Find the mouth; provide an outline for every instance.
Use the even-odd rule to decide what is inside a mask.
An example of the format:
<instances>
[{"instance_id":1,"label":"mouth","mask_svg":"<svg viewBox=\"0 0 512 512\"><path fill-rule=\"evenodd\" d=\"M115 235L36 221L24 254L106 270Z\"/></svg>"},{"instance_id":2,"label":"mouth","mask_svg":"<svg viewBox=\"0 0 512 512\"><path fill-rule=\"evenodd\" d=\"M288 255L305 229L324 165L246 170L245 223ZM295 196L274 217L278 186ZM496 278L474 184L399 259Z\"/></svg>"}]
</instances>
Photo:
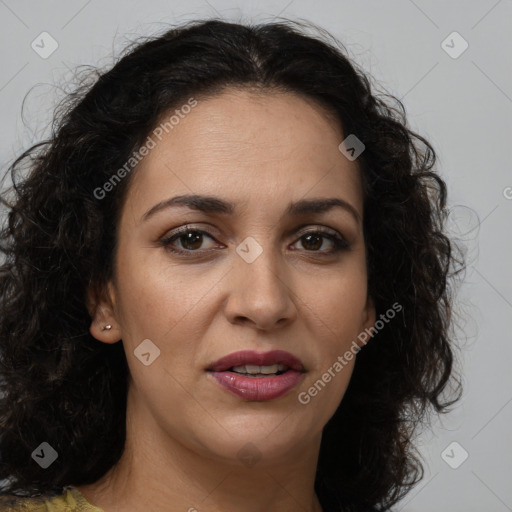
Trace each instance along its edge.
<instances>
[{"instance_id":1,"label":"mouth","mask_svg":"<svg viewBox=\"0 0 512 512\"><path fill-rule=\"evenodd\" d=\"M262 353L251 351L241 351L230 354L220 359L207 368L208 375L226 391L246 400L259 401L270 400L285 395L298 384L306 370L300 360L288 352L275 350L270 352Z\"/></svg>"},{"instance_id":2,"label":"mouth","mask_svg":"<svg viewBox=\"0 0 512 512\"><path fill-rule=\"evenodd\" d=\"M280 375L284 373L289 370L288 366L281 364L266 365L262 366L250 364L245 365L237 366L232 367L227 370L250 378L257 378Z\"/></svg>"}]
</instances>

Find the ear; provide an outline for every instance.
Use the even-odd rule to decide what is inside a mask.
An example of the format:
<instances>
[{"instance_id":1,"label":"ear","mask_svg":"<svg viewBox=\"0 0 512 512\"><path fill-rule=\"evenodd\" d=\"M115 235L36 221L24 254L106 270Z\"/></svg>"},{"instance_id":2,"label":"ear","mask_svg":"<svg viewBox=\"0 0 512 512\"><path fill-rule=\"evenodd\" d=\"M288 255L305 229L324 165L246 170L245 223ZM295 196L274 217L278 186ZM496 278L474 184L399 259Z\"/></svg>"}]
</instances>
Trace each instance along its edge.
<instances>
[{"instance_id":1,"label":"ear","mask_svg":"<svg viewBox=\"0 0 512 512\"><path fill-rule=\"evenodd\" d=\"M86 305L92 320L89 330L92 336L98 340L107 343L115 343L121 339L121 333L120 326L115 313L115 295L112 283L109 281L103 289L99 290L97 286L90 286L87 291ZM109 324L111 328L105 329Z\"/></svg>"},{"instance_id":2,"label":"ear","mask_svg":"<svg viewBox=\"0 0 512 512\"><path fill-rule=\"evenodd\" d=\"M363 312L360 331L358 336L356 340L357 345L363 348L368 342L371 338L375 328L376 316L376 312L374 304L372 297L369 294L367 297L367 302Z\"/></svg>"}]
</instances>

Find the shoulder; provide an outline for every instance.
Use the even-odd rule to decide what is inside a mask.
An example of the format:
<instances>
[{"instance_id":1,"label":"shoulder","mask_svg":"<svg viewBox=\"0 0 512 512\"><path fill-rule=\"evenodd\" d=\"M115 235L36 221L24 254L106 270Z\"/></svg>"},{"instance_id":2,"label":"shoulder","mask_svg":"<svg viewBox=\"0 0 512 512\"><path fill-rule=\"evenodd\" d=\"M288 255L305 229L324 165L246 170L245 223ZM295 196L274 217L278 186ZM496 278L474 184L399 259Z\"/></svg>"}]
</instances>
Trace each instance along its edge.
<instances>
[{"instance_id":1,"label":"shoulder","mask_svg":"<svg viewBox=\"0 0 512 512\"><path fill-rule=\"evenodd\" d=\"M13 495L4 495L0 497L0 510L3 512L48 512L45 502L46 500L42 498L28 497L21 497Z\"/></svg>"},{"instance_id":2,"label":"shoulder","mask_svg":"<svg viewBox=\"0 0 512 512\"><path fill-rule=\"evenodd\" d=\"M64 489L62 494L48 497L20 497L12 495L8 495L0 496L0 511L5 512L104 512L99 508L94 506L87 502L84 496L74 487L69 486Z\"/></svg>"}]
</instances>

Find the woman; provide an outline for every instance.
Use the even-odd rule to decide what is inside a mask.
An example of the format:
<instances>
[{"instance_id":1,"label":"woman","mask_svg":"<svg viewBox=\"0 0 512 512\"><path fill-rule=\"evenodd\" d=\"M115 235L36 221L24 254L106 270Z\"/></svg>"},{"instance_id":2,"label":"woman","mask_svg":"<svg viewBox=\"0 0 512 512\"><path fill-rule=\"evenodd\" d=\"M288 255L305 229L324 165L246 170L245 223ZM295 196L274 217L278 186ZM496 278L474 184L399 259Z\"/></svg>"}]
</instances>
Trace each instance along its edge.
<instances>
[{"instance_id":1,"label":"woman","mask_svg":"<svg viewBox=\"0 0 512 512\"><path fill-rule=\"evenodd\" d=\"M414 452L413 433L430 409L443 413L459 396L442 398L454 376L450 322L453 297L449 279L463 268L444 232L446 184L434 171L435 153L426 140L408 129L402 103L388 104L373 92L369 80L332 40L308 35L292 22L250 26L211 20L191 23L134 46L90 87L85 85L62 106L52 137L30 149L13 164L13 197L3 194L9 213L1 238L5 258L1 271L1 472L5 508L34 510L147 511L353 511L388 510L422 478L422 466ZM15 172L26 165L30 173L18 181Z\"/></svg>"}]
</instances>

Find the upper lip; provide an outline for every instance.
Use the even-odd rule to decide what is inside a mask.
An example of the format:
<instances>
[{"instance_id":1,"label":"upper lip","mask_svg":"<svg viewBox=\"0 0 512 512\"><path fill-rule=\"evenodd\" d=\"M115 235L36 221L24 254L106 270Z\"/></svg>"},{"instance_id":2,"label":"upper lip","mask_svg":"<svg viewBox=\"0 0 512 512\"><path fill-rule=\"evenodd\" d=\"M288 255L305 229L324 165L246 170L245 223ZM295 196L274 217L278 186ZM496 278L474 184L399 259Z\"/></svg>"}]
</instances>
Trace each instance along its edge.
<instances>
[{"instance_id":1,"label":"upper lip","mask_svg":"<svg viewBox=\"0 0 512 512\"><path fill-rule=\"evenodd\" d=\"M251 365L264 366L278 364L284 365L294 370L302 372L304 369L302 362L295 356L285 351L279 350L274 350L262 353L254 351L244 350L229 354L221 358L208 367L207 369L211 371L224 371L236 366L242 366L247 364Z\"/></svg>"}]
</instances>

